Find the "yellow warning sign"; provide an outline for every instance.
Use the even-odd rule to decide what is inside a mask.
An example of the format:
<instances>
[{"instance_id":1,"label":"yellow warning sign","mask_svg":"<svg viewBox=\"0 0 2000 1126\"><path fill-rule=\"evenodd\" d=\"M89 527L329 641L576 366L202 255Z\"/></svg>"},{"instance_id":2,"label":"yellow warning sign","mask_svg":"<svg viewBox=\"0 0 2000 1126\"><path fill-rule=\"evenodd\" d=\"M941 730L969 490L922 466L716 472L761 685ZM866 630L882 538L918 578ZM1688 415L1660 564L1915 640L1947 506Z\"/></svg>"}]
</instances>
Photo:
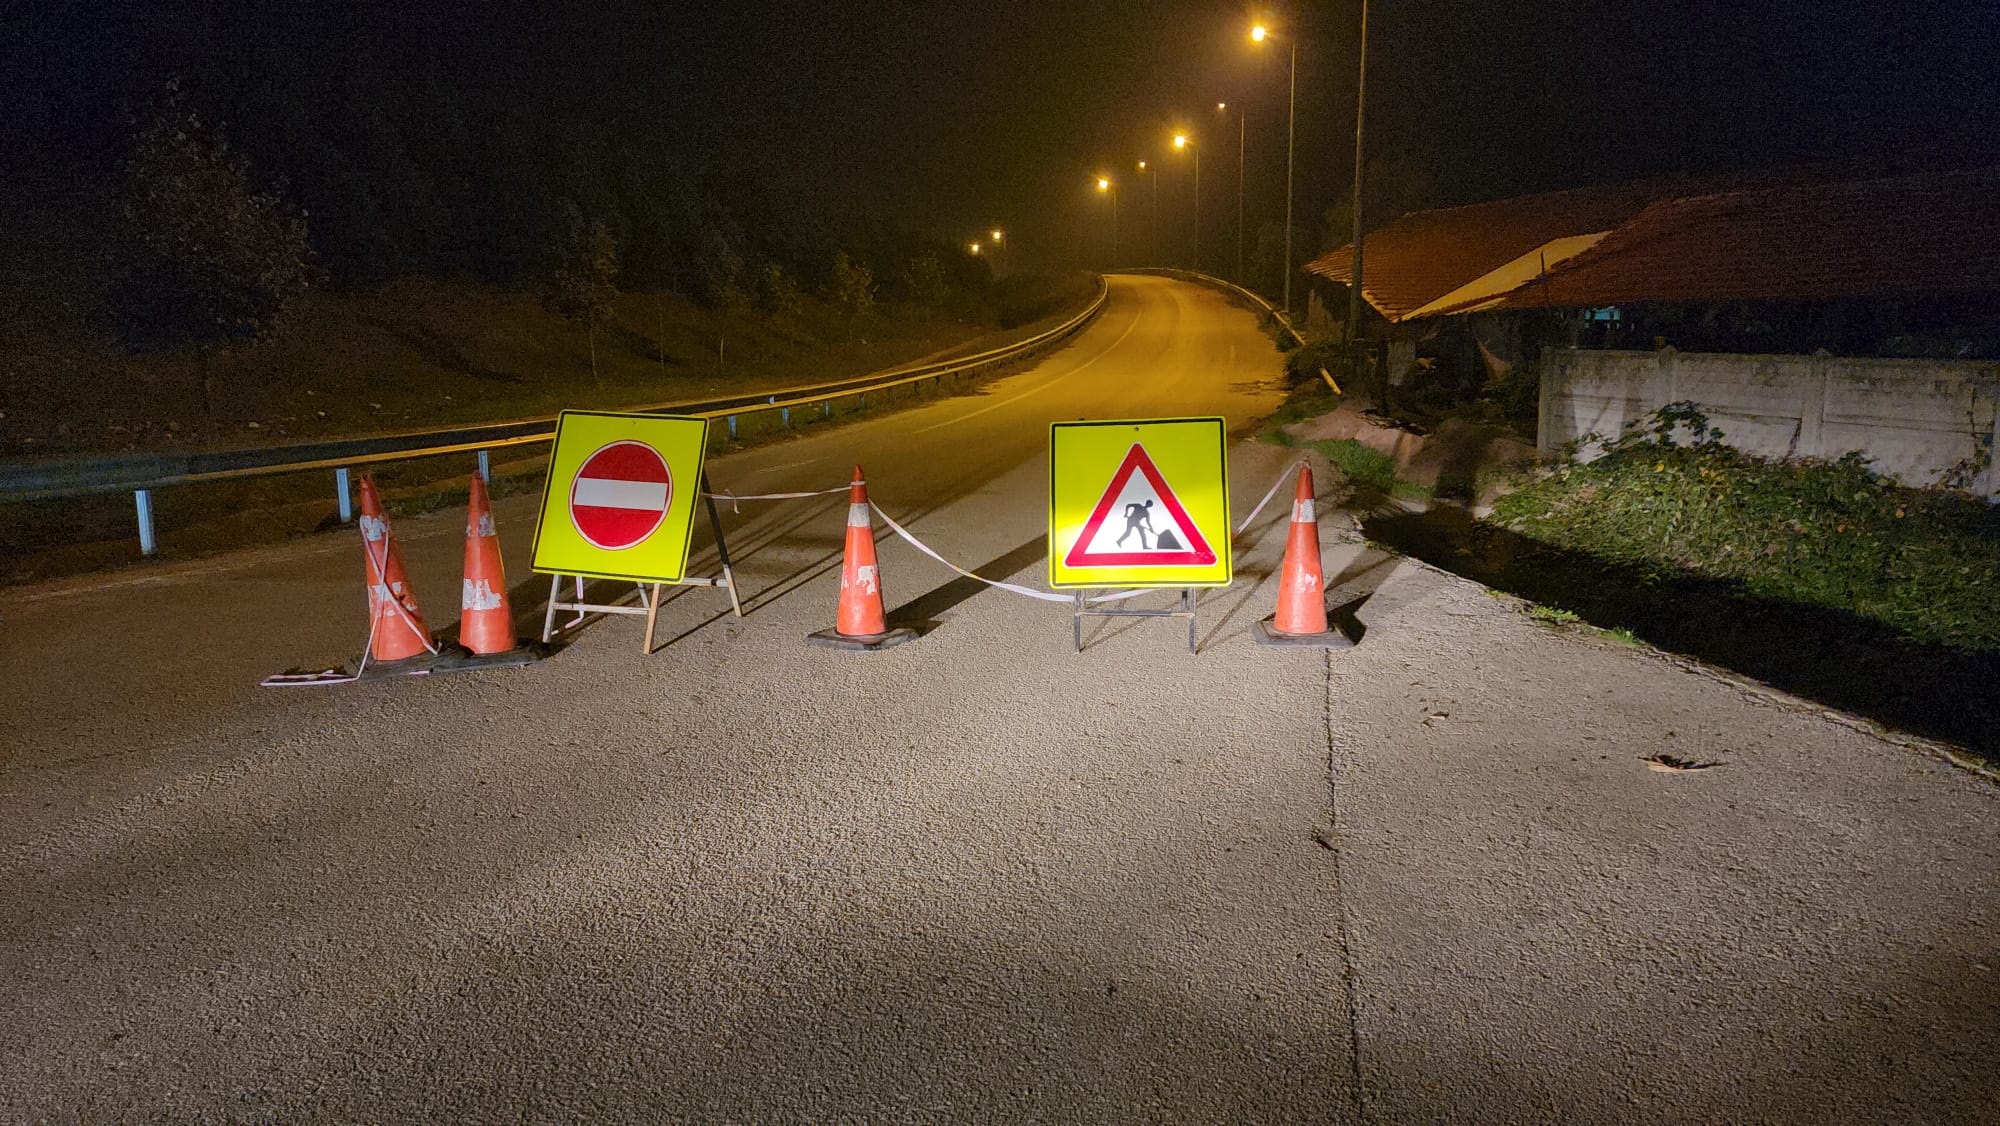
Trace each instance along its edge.
<instances>
[{"instance_id":1,"label":"yellow warning sign","mask_svg":"<svg viewBox=\"0 0 2000 1126\"><path fill-rule=\"evenodd\" d=\"M1218 417L1156 420L1057 422L1051 426L1049 551L1050 585L1057 588L1166 588L1227 586L1232 578L1224 420Z\"/></svg>"},{"instance_id":2,"label":"yellow warning sign","mask_svg":"<svg viewBox=\"0 0 2000 1126\"><path fill-rule=\"evenodd\" d=\"M708 421L695 417L565 410L559 417L531 563L536 572L676 584L684 577L694 512L700 491Z\"/></svg>"}]
</instances>

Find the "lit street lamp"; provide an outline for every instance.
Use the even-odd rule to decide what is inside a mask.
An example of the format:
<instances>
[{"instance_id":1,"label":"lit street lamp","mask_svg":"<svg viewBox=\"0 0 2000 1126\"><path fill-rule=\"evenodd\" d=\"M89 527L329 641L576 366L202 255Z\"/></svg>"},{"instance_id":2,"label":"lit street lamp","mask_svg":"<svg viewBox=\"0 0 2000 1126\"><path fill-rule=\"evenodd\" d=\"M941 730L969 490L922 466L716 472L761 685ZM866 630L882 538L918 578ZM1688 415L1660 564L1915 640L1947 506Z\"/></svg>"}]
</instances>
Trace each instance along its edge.
<instances>
[{"instance_id":1,"label":"lit street lamp","mask_svg":"<svg viewBox=\"0 0 2000 1126\"><path fill-rule=\"evenodd\" d=\"M1239 129L1238 192L1237 250L1235 279L1238 284L1242 284L1244 280L1244 175L1247 131L1247 114L1240 108L1237 113ZM1216 107L1219 114L1226 116L1228 111L1228 103L1219 101Z\"/></svg>"},{"instance_id":2,"label":"lit street lamp","mask_svg":"<svg viewBox=\"0 0 2000 1126\"><path fill-rule=\"evenodd\" d=\"M981 254L982 247L979 242L971 242L968 248L970 254L977 255Z\"/></svg>"},{"instance_id":3,"label":"lit street lamp","mask_svg":"<svg viewBox=\"0 0 2000 1126\"><path fill-rule=\"evenodd\" d=\"M1108 176L1100 175L1095 182L1098 193L1108 195L1111 203L1112 229L1111 255L1110 264L1115 267L1118 255L1118 195L1116 183Z\"/></svg>"},{"instance_id":4,"label":"lit street lamp","mask_svg":"<svg viewBox=\"0 0 2000 1126\"><path fill-rule=\"evenodd\" d=\"M1283 304L1288 318L1291 313L1291 292L1293 249L1293 187L1295 152L1297 41L1293 36L1290 43L1287 153L1284 277L1283 282ZM1271 37L1271 32L1263 23L1252 26L1250 34L1252 41L1261 44Z\"/></svg>"},{"instance_id":5,"label":"lit street lamp","mask_svg":"<svg viewBox=\"0 0 2000 1126\"><path fill-rule=\"evenodd\" d=\"M1192 150L1194 158L1194 204L1192 269L1199 273L1200 267L1199 253L1201 248L1200 229L1200 148L1187 133L1178 133L1173 138L1173 147L1177 150Z\"/></svg>"}]
</instances>

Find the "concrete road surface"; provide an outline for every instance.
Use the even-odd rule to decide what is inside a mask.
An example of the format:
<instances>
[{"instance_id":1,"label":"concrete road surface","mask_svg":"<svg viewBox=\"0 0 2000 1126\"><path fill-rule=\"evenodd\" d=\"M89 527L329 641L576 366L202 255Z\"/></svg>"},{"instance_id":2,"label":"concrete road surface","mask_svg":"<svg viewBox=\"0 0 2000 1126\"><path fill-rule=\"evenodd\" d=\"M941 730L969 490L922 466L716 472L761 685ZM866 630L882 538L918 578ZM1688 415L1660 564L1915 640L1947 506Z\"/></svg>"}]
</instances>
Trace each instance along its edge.
<instances>
[{"instance_id":1,"label":"concrete road surface","mask_svg":"<svg viewBox=\"0 0 2000 1126\"><path fill-rule=\"evenodd\" d=\"M347 533L214 560L9 591L0 622L0 1117L10 1121L305 1120L2000 1122L2000 794L1988 783L1787 700L1749 694L1642 649L1544 629L1480 587L1367 547L1335 516L1325 528L1328 577L1368 629L1359 648L1330 654L1253 648L1247 626L1269 610L1286 513L1266 514L1240 540L1237 586L1203 594L1198 656L1169 621L1095 622L1072 654L1067 611L961 581L894 539L880 549L892 616L933 626L919 642L876 655L805 648L803 635L832 623L844 500L751 506L726 517L752 611L738 622L717 591L685 589L662 612L663 651L641 658L636 620L603 621L538 668L336 688L257 690L263 673L346 658L361 635L358 546ZM980 393L712 461L714 481L739 493L832 487L860 460L878 501L954 561L1040 584L1048 421L1215 412L1244 423L1276 404L1277 357L1250 317L1202 289L1157 279L1115 278L1108 312L1066 349ZM397 525L434 627L453 619L462 522L452 513ZM524 570L533 498L497 509L524 619L541 589ZM1231 454L1239 513L1271 482L1289 452L1247 444ZM1647 769L1654 752L1721 765L1678 775Z\"/></svg>"}]
</instances>

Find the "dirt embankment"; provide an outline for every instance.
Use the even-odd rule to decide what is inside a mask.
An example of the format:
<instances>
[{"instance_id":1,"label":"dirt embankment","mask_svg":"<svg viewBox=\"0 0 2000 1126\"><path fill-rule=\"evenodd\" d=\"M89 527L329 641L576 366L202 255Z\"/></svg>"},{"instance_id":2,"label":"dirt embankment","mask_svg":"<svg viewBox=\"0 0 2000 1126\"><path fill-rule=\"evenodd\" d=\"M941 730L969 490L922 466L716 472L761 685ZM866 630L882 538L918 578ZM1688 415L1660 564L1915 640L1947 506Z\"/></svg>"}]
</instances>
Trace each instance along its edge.
<instances>
[{"instance_id":1,"label":"dirt embankment","mask_svg":"<svg viewBox=\"0 0 2000 1126\"><path fill-rule=\"evenodd\" d=\"M270 340L202 353L130 355L93 324L89 295L38 288L17 276L10 285L0 278L0 459L18 460L117 451L244 447L538 415L569 407L613 407L826 380L892 366L979 337L985 327L951 319L866 315L851 325L840 311L810 298L790 313L702 309L672 294L621 294L612 319L597 332L595 375L588 332L544 309L534 296L463 282L408 278L368 294L315 293Z\"/></svg>"}]
</instances>

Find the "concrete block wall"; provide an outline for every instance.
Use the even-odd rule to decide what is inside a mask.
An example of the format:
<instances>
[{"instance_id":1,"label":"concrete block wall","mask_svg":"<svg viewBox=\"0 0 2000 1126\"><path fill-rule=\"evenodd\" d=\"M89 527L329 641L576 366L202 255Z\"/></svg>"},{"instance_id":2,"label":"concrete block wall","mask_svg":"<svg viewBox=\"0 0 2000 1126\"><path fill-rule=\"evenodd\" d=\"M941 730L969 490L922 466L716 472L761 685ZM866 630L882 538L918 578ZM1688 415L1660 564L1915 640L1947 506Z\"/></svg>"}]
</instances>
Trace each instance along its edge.
<instances>
[{"instance_id":1,"label":"concrete block wall","mask_svg":"<svg viewBox=\"0 0 2000 1126\"><path fill-rule=\"evenodd\" d=\"M1879 471L1909 485L1935 485L1944 471L1983 446L2000 448L2000 362L1765 355L1549 349L1542 354L1537 449L1546 457L1587 433L1616 436L1626 424L1674 401L1698 402L1729 445L1759 455L1833 458L1858 449ZM1988 498L2000 498L2000 468L1989 467L1972 486Z\"/></svg>"}]
</instances>

